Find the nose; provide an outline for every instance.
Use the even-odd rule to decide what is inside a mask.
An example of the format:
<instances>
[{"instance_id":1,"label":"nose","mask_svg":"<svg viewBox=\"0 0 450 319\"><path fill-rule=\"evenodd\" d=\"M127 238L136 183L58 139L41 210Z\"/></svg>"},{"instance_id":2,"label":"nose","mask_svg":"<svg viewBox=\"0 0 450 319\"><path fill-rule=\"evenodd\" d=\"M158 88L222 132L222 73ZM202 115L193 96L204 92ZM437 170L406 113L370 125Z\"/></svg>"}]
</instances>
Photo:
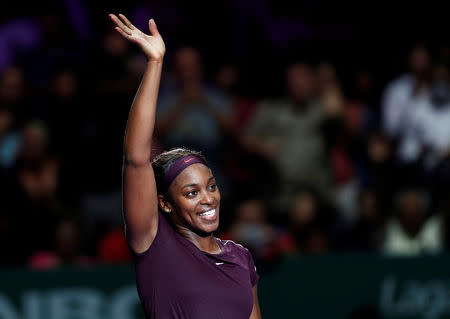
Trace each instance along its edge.
<instances>
[{"instance_id":1,"label":"nose","mask_svg":"<svg viewBox=\"0 0 450 319\"><path fill-rule=\"evenodd\" d=\"M202 193L201 202L202 205L212 205L214 202L214 197L211 193L206 190L205 189Z\"/></svg>"}]
</instances>

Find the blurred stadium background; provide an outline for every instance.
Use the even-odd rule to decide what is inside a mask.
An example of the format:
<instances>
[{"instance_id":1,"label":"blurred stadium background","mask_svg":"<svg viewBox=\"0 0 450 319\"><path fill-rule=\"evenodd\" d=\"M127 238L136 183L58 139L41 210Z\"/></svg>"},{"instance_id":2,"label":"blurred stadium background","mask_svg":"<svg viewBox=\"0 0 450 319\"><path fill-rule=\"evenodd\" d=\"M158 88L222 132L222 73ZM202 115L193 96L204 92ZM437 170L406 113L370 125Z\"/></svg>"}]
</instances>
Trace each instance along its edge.
<instances>
[{"instance_id":1,"label":"blurred stadium background","mask_svg":"<svg viewBox=\"0 0 450 319\"><path fill-rule=\"evenodd\" d=\"M55 0L42 2L0 1L0 319L143 319L134 284L133 268L123 235L120 192L123 136L127 115L146 61L139 51L114 32L108 13L125 13L135 25L146 31L148 18L154 17L167 46L159 103L154 153L182 144L203 151L212 165L223 195L221 225L217 236L244 244L252 251L261 277L258 287L263 318L450 318L450 114L448 13L442 1L429 1L420 4L383 1L277 0L182 1L178 0L122 1Z\"/></svg>"}]
</instances>

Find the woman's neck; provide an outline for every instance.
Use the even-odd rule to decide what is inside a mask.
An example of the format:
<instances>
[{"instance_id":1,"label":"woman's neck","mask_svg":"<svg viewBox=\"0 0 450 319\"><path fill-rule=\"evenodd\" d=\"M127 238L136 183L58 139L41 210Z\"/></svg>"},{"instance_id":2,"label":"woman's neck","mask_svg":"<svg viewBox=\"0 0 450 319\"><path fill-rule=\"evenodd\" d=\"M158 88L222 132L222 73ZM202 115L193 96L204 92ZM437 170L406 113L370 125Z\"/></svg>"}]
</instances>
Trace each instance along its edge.
<instances>
[{"instance_id":1,"label":"woman's neck","mask_svg":"<svg viewBox=\"0 0 450 319\"><path fill-rule=\"evenodd\" d=\"M177 232L192 243L198 248L204 252L212 254L219 254L221 251L221 249L214 237L212 233L199 234L185 227L179 225L175 225Z\"/></svg>"}]
</instances>

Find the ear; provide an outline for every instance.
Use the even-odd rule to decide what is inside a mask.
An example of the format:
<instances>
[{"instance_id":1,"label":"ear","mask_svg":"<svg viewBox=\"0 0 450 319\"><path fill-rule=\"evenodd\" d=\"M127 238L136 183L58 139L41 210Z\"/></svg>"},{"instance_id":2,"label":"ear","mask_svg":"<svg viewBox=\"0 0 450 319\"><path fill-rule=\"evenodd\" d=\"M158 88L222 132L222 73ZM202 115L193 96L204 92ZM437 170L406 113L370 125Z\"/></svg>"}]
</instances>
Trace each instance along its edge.
<instances>
[{"instance_id":1,"label":"ear","mask_svg":"<svg viewBox=\"0 0 450 319\"><path fill-rule=\"evenodd\" d=\"M171 213L173 210L173 206L170 202L166 197L162 195L158 195L158 202L160 207L163 211L167 213Z\"/></svg>"}]
</instances>

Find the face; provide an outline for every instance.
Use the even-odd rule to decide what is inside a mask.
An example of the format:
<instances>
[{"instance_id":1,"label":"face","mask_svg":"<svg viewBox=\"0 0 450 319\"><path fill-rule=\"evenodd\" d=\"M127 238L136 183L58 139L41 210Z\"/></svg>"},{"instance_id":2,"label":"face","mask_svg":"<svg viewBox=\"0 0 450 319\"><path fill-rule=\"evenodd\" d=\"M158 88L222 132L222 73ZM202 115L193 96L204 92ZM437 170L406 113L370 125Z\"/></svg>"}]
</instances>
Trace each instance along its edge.
<instances>
[{"instance_id":1,"label":"face","mask_svg":"<svg viewBox=\"0 0 450 319\"><path fill-rule=\"evenodd\" d=\"M421 74L427 70L429 68L430 64L430 59L428 51L424 47L420 46L416 46L412 51L409 58L410 68L413 73L417 74Z\"/></svg>"},{"instance_id":2,"label":"face","mask_svg":"<svg viewBox=\"0 0 450 319\"><path fill-rule=\"evenodd\" d=\"M368 191L364 191L361 195L359 202L359 208L362 219L363 218L367 220L372 220L376 218L378 213L377 208L377 200L376 195L372 192Z\"/></svg>"},{"instance_id":3,"label":"face","mask_svg":"<svg viewBox=\"0 0 450 319\"><path fill-rule=\"evenodd\" d=\"M238 222L252 224L262 224L265 220L264 205L261 201L255 200L248 200L243 202L237 207L236 212Z\"/></svg>"},{"instance_id":4,"label":"face","mask_svg":"<svg viewBox=\"0 0 450 319\"><path fill-rule=\"evenodd\" d=\"M19 100L23 97L24 89L24 76L22 71L17 68L12 67L4 71L0 80L0 98L5 101L9 103L13 103Z\"/></svg>"},{"instance_id":5,"label":"face","mask_svg":"<svg viewBox=\"0 0 450 319\"><path fill-rule=\"evenodd\" d=\"M184 84L192 82L196 82L200 80L202 76L202 65L199 53L195 49L191 48L181 48L176 52L175 59L175 65L178 77L182 84Z\"/></svg>"},{"instance_id":6,"label":"face","mask_svg":"<svg viewBox=\"0 0 450 319\"><path fill-rule=\"evenodd\" d=\"M317 207L315 199L312 195L307 192L300 192L296 197L291 208L291 215L292 223L298 226L302 226L307 225L313 221L317 214Z\"/></svg>"},{"instance_id":7,"label":"face","mask_svg":"<svg viewBox=\"0 0 450 319\"><path fill-rule=\"evenodd\" d=\"M334 66L330 63L326 62L323 62L318 65L316 74L317 74L316 78L319 89L322 90L326 89L330 87L334 87L336 86L338 81L337 79L336 70Z\"/></svg>"},{"instance_id":8,"label":"face","mask_svg":"<svg viewBox=\"0 0 450 319\"><path fill-rule=\"evenodd\" d=\"M236 67L232 66L223 66L219 71L216 76L216 82L219 87L228 92L229 91L233 89L236 85L238 78L238 71Z\"/></svg>"},{"instance_id":9,"label":"face","mask_svg":"<svg viewBox=\"0 0 450 319\"><path fill-rule=\"evenodd\" d=\"M408 191L401 196L399 206L399 219L404 228L408 233L412 234L416 234L421 228L424 221L425 215L425 205L424 200L421 194L417 191L412 190Z\"/></svg>"},{"instance_id":10,"label":"face","mask_svg":"<svg viewBox=\"0 0 450 319\"><path fill-rule=\"evenodd\" d=\"M171 185L169 190L172 198L171 202L165 202L163 209L167 211L166 209L170 210L170 216L175 224L178 226L184 227L198 234L208 234L216 230L219 224L219 220L220 192L210 169L207 166L197 163L186 167L176 178Z\"/></svg>"},{"instance_id":11,"label":"face","mask_svg":"<svg viewBox=\"0 0 450 319\"><path fill-rule=\"evenodd\" d=\"M53 89L57 96L58 96L64 99L68 99L73 97L76 93L77 89L77 80L75 75L71 72L64 72L60 74L54 79L53 85Z\"/></svg>"},{"instance_id":12,"label":"face","mask_svg":"<svg viewBox=\"0 0 450 319\"><path fill-rule=\"evenodd\" d=\"M391 151L388 142L383 137L374 135L370 138L368 148L368 153L371 160L376 163L381 163L386 161L389 159Z\"/></svg>"},{"instance_id":13,"label":"face","mask_svg":"<svg viewBox=\"0 0 450 319\"><path fill-rule=\"evenodd\" d=\"M313 76L308 66L303 64L296 64L291 66L287 69L286 76L286 81L287 87L289 94L293 99L297 100L301 100L309 98L314 92Z\"/></svg>"}]
</instances>

